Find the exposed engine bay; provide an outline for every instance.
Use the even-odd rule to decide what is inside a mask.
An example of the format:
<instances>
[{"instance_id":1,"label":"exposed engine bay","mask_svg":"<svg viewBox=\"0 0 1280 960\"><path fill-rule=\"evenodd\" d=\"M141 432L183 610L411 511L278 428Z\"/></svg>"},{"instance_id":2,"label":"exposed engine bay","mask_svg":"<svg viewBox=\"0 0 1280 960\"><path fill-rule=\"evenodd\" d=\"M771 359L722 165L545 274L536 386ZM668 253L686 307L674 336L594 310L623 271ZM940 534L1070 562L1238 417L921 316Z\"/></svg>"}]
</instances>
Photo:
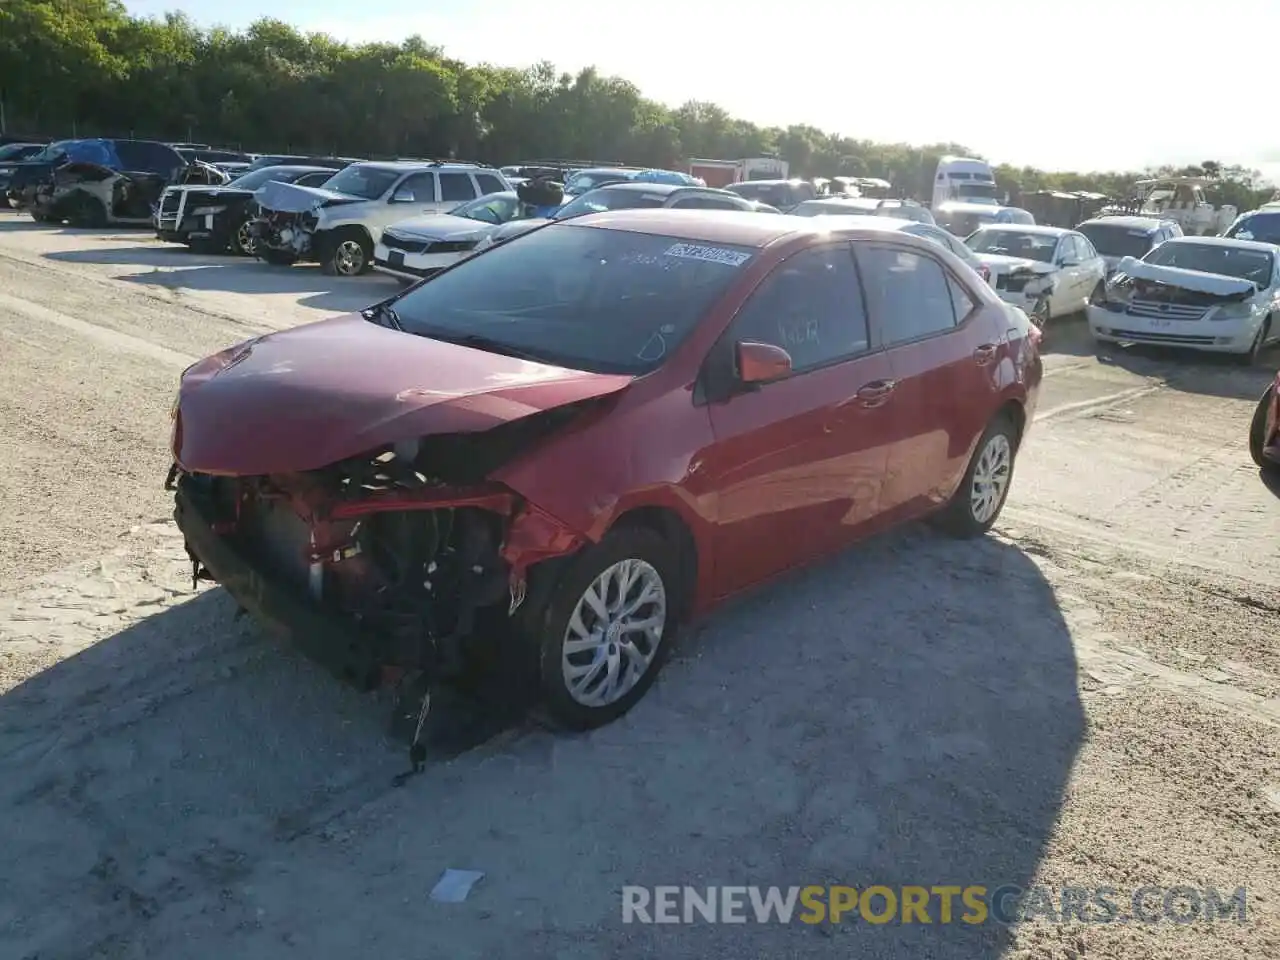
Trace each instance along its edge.
<instances>
[{"instance_id":1,"label":"exposed engine bay","mask_svg":"<svg viewBox=\"0 0 1280 960\"><path fill-rule=\"evenodd\" d=\"M48 221L68 221L77 226L91 227L118 224L147 224L151 222L154 208L165 187L174 184L222 184L229 181L229 175L206 163L195 161L183 167L175 180L155 172L114 170L95 163L80 161L67 163L53 169L47 178L35 184L30 191L29 206L34 214Z\"/></svg>"},{"instance_id":2,"label":"exposed engine bay","mask_svg":"<svg viewBox=\"0 0 1280 960\"><path fill-rule=\"evenodd\" d=\"M322 212L329 208L360 202L360 198L338 194L323 189L270 181L255 193L260 216L253 223L254 240L259 256L280 262L304 260L323 260L328 252L324 247L331 235L330 224L321 227Z\"/></svg>"},{"instance_id":3,"label":"exposed engine bay","mask_svg":"<svg viewBox=\"0 0 1280 960\"><path fill-rule=\"evenodd\" d=\"M458 677L493 648L476 645L513 625L534 584L550 583L534 574L536 565L550 574L557 560L574 554L587 540L485 475L582 412L583 404L569 404L479 433L432 436L305 473L248 477L187 473L174 464L165 487L177 492L175 517L185 536L194 580L220 582L249 613L290 635L294 643L344 681L366 691L410 678L426 684Z\"/></svg>"}]
</instances>

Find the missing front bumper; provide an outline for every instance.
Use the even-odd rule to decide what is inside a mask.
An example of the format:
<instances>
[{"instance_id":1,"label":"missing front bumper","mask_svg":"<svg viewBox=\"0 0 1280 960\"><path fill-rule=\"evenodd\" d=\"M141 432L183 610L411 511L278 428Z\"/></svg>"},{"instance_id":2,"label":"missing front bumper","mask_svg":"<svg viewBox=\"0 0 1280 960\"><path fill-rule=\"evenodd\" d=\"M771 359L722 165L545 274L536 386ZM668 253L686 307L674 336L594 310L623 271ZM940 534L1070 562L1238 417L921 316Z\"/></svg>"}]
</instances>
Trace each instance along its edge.
<instances>
[{"instance_id":1,"label":"missing front bumper","mask_svg":"<svg viewBox=\"0 0 1280 960\"><path fill-rule=\"evenodd\" d=\"M178 483L175 495L175 521L184 535L188 552L248 612L339 679L365 692L380 685L381 667L374 655L378 640L356 626L318 608L310 598L299 597L295 590L258 570L234 545L215 531L213 518L216 514L211 504L187 483Z\"/></svg>"}]
</instances>

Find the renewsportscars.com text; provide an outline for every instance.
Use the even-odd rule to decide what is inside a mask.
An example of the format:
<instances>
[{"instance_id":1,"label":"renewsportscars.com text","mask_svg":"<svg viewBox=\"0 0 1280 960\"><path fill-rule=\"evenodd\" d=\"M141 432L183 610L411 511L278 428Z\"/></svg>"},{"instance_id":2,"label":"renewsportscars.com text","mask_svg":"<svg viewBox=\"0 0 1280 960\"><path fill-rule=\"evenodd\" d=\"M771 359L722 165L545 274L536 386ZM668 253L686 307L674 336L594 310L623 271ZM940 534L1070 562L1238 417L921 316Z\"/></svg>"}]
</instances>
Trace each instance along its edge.
<instances>
[{"instance_id":1,"label":"renewsportscars.com text","mask_svg":"<svg viewBox=\"0 0 1280 960\"><path fill-rule=\"evenodd\" d=\"M1100 886L1033 887L1025 889L1016 886L950 885L888 887L881 885L864 887L808 885L787 887L733 886L705 887L657 886L625 886L622 891L622 919L624 923L690 924L695 923L753 923L764 924L861 922L871 924L1010 924L1032 921L1067 923L1191 923L1204 920L1246 922L1246 891L1243 886L1227 892L1214 888L1147 886L1129 890Z\"/></svg>"}]
</instances>

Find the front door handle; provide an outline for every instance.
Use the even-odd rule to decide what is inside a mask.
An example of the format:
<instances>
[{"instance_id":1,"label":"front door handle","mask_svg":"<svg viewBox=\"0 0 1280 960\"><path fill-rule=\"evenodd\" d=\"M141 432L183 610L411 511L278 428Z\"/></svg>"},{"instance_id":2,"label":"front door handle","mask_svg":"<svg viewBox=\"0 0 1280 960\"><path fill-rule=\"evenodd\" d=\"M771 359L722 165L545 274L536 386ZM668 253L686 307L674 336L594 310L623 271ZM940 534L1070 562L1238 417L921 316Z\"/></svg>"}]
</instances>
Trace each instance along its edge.
<instances>
[{"instance_id":1,"label":"front door handle","mask_svg":"<svg viewBox=\"0 0 1280 960\"><path fill-rule=\"evenodd\" d=\"M996 356L998 349L997 345L991 344L983 344L975 349L973 356L976 363L980 366L984 366L990 363Z\"/></svg>"},{"instance_id":2,"label":"front door handle","mask_svg":"<svg viewBox=\"0 0 1280 960\"><path fill-rule=\"evenodd\" d=\"M897 385L895 380L881 379L864 385L856 392L856 396L861 406L868 409L878 407L887 402Z\"/></svg>"}]
</instances>

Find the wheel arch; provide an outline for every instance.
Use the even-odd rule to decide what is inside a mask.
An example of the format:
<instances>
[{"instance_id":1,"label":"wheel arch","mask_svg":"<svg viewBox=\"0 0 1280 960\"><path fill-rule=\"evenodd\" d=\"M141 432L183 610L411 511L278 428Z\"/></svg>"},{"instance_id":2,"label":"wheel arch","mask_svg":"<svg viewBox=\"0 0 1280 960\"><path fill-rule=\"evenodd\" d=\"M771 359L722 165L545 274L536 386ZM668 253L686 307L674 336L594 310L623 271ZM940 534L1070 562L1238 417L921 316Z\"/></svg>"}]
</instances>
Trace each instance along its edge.
<instances>
[{"instance_id":1,"label":"wheel arch","mask_svg":"<svg viewBox=\"0 0 1280 960\"><path fill-rule=\"evenodd\" d=\"M682 619L691 612L697 591L700 559L696 539L691 529L677 511L665 506L648 505L634 507L619 514L609 526L608 531L637 527L651 530L663 538L675 550L678 566L678 576L679 601L678 616Z\"/></svg>"}]
</instances>

